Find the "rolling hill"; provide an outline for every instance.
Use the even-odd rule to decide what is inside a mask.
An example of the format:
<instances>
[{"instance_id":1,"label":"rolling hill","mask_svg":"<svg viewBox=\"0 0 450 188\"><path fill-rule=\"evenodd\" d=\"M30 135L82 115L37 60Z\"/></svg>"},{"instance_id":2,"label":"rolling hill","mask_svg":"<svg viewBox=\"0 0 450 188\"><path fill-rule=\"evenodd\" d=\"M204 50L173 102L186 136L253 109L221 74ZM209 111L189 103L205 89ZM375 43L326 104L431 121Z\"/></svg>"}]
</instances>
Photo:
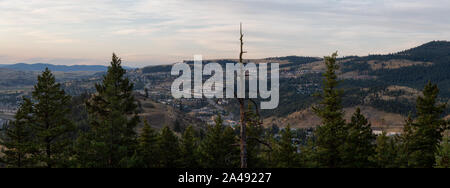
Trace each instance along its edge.
<instances>
[{"instance_id":1,"label":"rolling hill","mask_svg":"<svg viewBox=\"0 0 450 188\"><path fill-rule=\"evenodd\" d=\"M347 114L353 113L355 107L359 106L363 108L366 115L370 115L370 119L376 127L391 127L397 129L402 126L403 119L410 113L415 114L415 101L424 85L429 81L438 84L441 91L440 96L441 102L450 102L450 41L433 41L423 45L396 53L376 55L342 57L338 59L340 67L339 76L341 80L341 87L344 91L343 101ZM281 72L280 85L280 106L274 110L262 111L266 126L273 124L280 126L285 126L290 123L292 127L313 127L320 123L313 118L300 118L315 115L309 112L310 108L318 102L314 94L320 91L322 83L322 74L325 69L322 58L293 56L286 57L275 57L248 61L259 63L280 63ZM165 75L164 79L170 76L171 65L146 67L140 70L144 77L155 79L154 75ZM232 59L207 60L203 63L216 62L220 64L237 61ZM237 113L235 103L231 103L224 108L233 113ZM446 115L450 114L448 109Z\"/></svg>"},{"instance_id":2,"label":"rolling hill","mask_svg":"<svg viewBox=\"0 0 450 188\"><path fill-rule=\"evenodd\" d=\"M373 55L361 57L356 56L339 58L340 71L341 87L344 91L343 102L347 112L351 114L356 106L363 106L365 114L371 117L371 122L378 127L383 127L390 125L397 127L403 125L398 122L402 122L409 113L415 114L415 102L417 97L424 86L429 81L431 81L439 86L440 90L440 101L444 103L450 101L450 42L444 41L433 41L423 45L397 53L382 55ZM317 102L317 98L313 97L311 93L303 93L295 92L299 85L312 84L321 85L321 75L325 68L322 61L315 62L305 65L297 66L295 61L291 61L291 70L287 71L304 70L315 70L321 72L302 75L292 78L281 78L281 86L280 107L273 112L267 112L263 113L269 118L274 119L285 119L278 124L290 124L295 127L314 126L321 122L310 119L301 118L308 110L313 105ZM397 117L396 119L388 118L389 117ZM450 112L447 108L447 116ZM372 114L384 114L379 116ZM312 92L321 91L318 89ZM314 115L309 113L310 116Z\"/></svg>"}]
</instances>

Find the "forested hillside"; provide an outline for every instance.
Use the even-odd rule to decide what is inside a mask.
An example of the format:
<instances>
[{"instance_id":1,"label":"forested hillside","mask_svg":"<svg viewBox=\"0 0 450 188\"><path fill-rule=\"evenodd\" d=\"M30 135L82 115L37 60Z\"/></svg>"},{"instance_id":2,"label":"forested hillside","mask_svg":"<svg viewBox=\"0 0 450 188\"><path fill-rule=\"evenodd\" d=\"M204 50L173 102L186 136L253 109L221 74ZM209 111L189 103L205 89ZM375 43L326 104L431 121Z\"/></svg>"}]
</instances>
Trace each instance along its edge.
<instances>
[{"instance_id":1,"label":"forested hillside","mask_svg":"<svg viewBox=\"0 0 450 188\"><path fill-rule=\"evenodd\" d=\"M351 56L337 59L340 69L338 73L341 83L339 87L343 89L345 97L343 101L343 106L349 108L357 106L373 107L378 110L394 114L399 114L405 117L410 113L415 114L415 99L419 94L420 89L429 81L432 81L438 85L441 90L439 101L444 102L450 101L450 42L442 41L434 41L415 48L393 54L383 55L372 55L364 57ZM313 95L322 84L320 80L324 67L316 63L310 63L309 65L295 67L299 63L294 60L290 60L289 69L285 72L300 72L300 70L309 70L311 71L299 76L281 78L281 88L280 107L274 111L263 112L264 115L269 116L285 117L295 112L306 110L318 100ZM367 111L366 116L370 113L375 111ZM311 122L312 126L319 122ZM448 108L444 114L449 113Z\"/></svg>"}]
</instances>

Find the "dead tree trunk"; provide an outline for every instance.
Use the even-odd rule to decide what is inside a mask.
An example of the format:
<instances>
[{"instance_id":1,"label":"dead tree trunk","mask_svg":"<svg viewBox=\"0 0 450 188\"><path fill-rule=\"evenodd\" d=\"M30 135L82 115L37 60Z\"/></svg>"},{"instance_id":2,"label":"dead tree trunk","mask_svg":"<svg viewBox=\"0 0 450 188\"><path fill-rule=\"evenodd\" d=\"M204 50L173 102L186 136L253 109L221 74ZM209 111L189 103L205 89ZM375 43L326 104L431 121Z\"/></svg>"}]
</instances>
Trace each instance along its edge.
<instances>
[{"instance_id":1,"label":"dead tree trunk","mask_svg":"<svg viewBox=\"0 0 450 188\"><path fill-rule=\"evenodd\" d=\"M240 131L240 150L241 164L241 168L247 168L247 142L246 127L245 106L245 95L244 98L238 98L238 100L240 104L240 120L241 124ZM247 52L243 52L243 36L244 36L242 32L242 24L241 22L240 29L240 57L239 55L240 71L241 71L240 76L241 77L240 81L245 83L246 82L245 75L243 68L244 65L243 60L243 54ZM240 91L245 91L245 88L240 88L242 90ZM245 84L241 84L241 87L244 85Z\"/></svg>"}]
</instances>

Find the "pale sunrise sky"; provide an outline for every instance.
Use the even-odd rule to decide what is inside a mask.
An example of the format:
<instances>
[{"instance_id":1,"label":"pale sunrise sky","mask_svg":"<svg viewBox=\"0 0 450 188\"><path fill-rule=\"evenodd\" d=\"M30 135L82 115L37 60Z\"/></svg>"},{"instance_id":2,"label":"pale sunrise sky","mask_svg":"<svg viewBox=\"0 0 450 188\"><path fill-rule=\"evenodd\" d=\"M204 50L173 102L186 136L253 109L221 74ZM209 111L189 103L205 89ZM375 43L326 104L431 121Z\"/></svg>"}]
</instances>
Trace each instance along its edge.
<instances>
[{"instance_id":1,"label":"pale sunrise sky","mask_svg":"<svg viewBox=\"0 0 450 188\"><path fill-rule=\"evenodd\" d=\"M150 65L173 63L192 58L194 54L202 54L205 59L228 58L237 58L239 49L239 23L243 21L247 54L245 58L260 58L291 55L308 56L324 56L338 50L341 56L348 55L363 55L394 52L413 47L434 40L450 40L450 1L446 0L239 0L69 0L0 0L0 64L9 64L21 62L30 63L47 63L67 65L80 64L92 64L107 65L113 51L124 59L124 65L139 67Z\"/></svg>"}]
</instances>

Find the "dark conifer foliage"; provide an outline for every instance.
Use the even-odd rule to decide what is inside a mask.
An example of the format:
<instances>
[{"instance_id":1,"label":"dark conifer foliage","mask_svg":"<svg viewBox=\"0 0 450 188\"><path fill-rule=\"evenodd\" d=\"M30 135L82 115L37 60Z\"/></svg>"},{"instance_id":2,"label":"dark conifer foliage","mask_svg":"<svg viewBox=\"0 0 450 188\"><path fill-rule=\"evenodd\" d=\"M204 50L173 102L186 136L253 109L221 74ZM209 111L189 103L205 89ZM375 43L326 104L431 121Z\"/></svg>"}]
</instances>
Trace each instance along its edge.
<instances>
[{"instance_id":1,"label":"dark conifer foliage","mask_svg":"<svg viewBox=\"0 0 450 188\"><path fill-rule=\"evenodd\" d=\"M443 139L443 141L436 155L436 168L450 168L450 137L448 136Z\"/></svg>"},{"instance_id":2,"label":"dark conifer foliage","mask_svg":"<svg viewBox=\"0 0 450 188\"><path fill-rule=\"evenodd\" d=\"M274 159L276 166L274 167L279 168L292 168L299 167L299 156L297 152L298 151L298 147L295 143L294 136L289 125L282 131L281 136L281 138L278 144L278 146L275 150Z\"/></svg>"},{"instance_id":3,"label":"dark conifer foliage","mask_svg":"<svg viewBox=\"0 0 450 188\"><path fill-rule=\"evenodd\" d=\"M342 160L340 157L339 148L344 142L347 135L346 125L343 115L344 117L342 102L342 91L337 88L339 83L336 72L339 68L336 61L337 53L335 53L331 56L325 57L326 71L324 74L323 92L318 96L322 99L319 106L313 108L314 112L322 119L322 124L318 127L316 132L317 140L316 144L319 158L317 159L321 167L328 167L332 168L339 167Z\"/></svg>"},{"instance_id":4,"label":"dark conifer foliage","mask_svg":"<svg viewBox=\"0 0 450 188\"><path fill-rule=\"evenodd\" d=\"M413 127L414 121L414 120L411 114L410 114L406 120L404 125L402 134L400 135L396 135L393 139L396 145L395 144L396 157L395 161L391 162L391 166L402 168L406 168L410 166L409 163L410 157L414 143L413 143L415 135L415 128Z\"/></svg>"},{"instance_id":5,"label":"dark conifer foliage","mask_svg":"<svg viewBox=\"0 0 450 188\"><path fill-rule=\"evenodd\" d=\"M146 119L144 122L144 128L143 126L142 132L138 139L139 143L138 156L136 157L140 158L142 167L151 168L158 167L158 163L160 156L158 145L158 139L159 135L154 129L153 130Z\"/></svg>"},{"instance_id":6,"label":"dark conifer foliage","mask_svg":"<svg viewBox=\"0 0 450 188\"><path fill-rule=\"evenodd\" d=\"M383 133L383 134L377 137L376 142L375 154L371 159L371 160L377 168L396 168L398 167L397 163L398 151L397 153L398 148L395 139L392 137L387 136L386 132Z\"/></svg>"},{"instance_id":7,"label":"dark conifer foliage","mask_svg":"<svg viewBox=\"0 0 450 188\"><path fill-rule=\"evenodd\" d=\"M265 152L271 149L271 146L264 139L264 130L261 124L262 124L261 120L258 113L255 109L255 106L249 103L246 115L247 120L247 143L248 165L249 168L261 168L267 165L262 158Z\"/></svg>"},{"instance_id":8,"label":"dark conifer foliage","mask_svg":"<svg viewBox=\"0 0 450 188\"><path fill-rule=\"evenodd\" d=\"M33 106L33 111L31 129L33 136L33 142L32 146L33 150L32 157L39 164L37 165L50 168L55 167L69 167L73 149L72 138L75 128L73 123L69 117L70 111L69 105L71 100L71 97L65 94L65 92L61 89L60 84L56 83L54 75L50 71L48 68L38 77L38 82L35 86L32 94Z\"/></svg>"},{"instance_id":9,"label":"dark conifer foliage","mask_svg":"<svg viewBox=\"0 0 450 188\"><path fill-rule=\"evenodd\" d=\"M376 137L373 133L371 126L367 119L361 114L360 108L359 107L351 118L351 122L348 123L346 128L348 132L347 136L344 143L340 148L340 156L342 160L342 167L351 168L356 168L373 167L372 163L369 159L375 154L375 143Z\"/></svg>"},{"instance_id":10,"label":"dark conifer foliage","mask_svg":"<svg viewBox=\"0 0 450 188\"><path fill-rule=\"evenodd\" d=\"M79 140L85 143L79 145L87 148L82 148L80 159L90 167L106 167L110 168L123 167L127 166L130 159L134 154L137 148L137 134L135 129L139 122L139 118L137 115L137 105L133 95L133 83L125 76L126 70L122 67L120 58L113 54L111 64L108 68L107 74L103 78L102 83L96 85L97 92L86 104L88 109L90 124L90 131L82 136L86 137ZM84 161L87 160L92 162Z\"/></svg>"},{"instance_id":11,"label":"dark conifer foliage","mask_svg":"<svg viewBox=\"0 0 450 188\"><path fill-rule=\"evenodd\" d=\"M5 155L0 158L0 161L10 168L22 168L33 167L34 165L33 161L30 156L32 143L31 135L32 135L30 124L31 124L32 104L30 100L26 98L23 98L23 102L19 108L15 116L15 121L5 125L4 130L4 137L0 141L0 145L5 147L1 152Z\"/></svg>"},{"instance_id":12,"label":"dark conifer foliage","mask_svg":"<svg viewBox=\"0 0 450 188\"><path fill-rule=\"evenodd\" d=\"M229 127L224 126L221 116L218 116L215 121L216 124L213 126L209 126L205 137L201 143L199 150L200 158L200 163L203 167L208 168L235 168L239 167L239 149L237 146L237 140L234 131Z\"/></svg>"},{"instance_id":13,"label":"dark conifer foliage","mask_svg":"<svg viewBox=\"0 0 450 188\"><path fill-rule=\"evenodd\" d=\"M158 149L160 153L159 164L161 165L158 167L167 168L176 168L181 166L182 164L181 151L178 137L177 137L171 129L167 127L164 127L161 131L160 138L159 136L158 143Z\"/></svg>"},{"instance_id":14,"label":"dark conifer foliage","mask_svg":"<svg viewBox=\"0 0 450 188\"><path fill-rule=\"evenodd\" d=\"M55 77L48 68L38 76L38 81L34 88L31 99L24 98L23 102L15 116L15 120L7 128L1 145L5 147L5 155L3 161L10 167L44 167L49 168L68 167L72 166L73 144L73 139L75 127L69 116L71 112L69 105L72 98L65 93L57 82L56 84Z\"/></svg>"},{"instance_id":15,"label":"dark conifer foliage","mask_svg":"<svg viewBox=\"0 0 450 188\"><path fill-rule=\"evenodd\" d=\"M442 114L446 107L446 104L438 104L438 98L439 90L436 85L429 82L425 87L422 95L417 98L417 118L413 119L412 114L408 117L404 126L402 134L394 137L388 137L384 135L378 137L377 142L376 154L374 158L378 166L384 168L429 168L436 167L445 162L439 159L444 159L448 156L442 156L442 141L444 132L448 129L448 122L442 119Z\"/></svg>"},{"instance_id":16,"label":"dark conifer foliage","mask_svg":"<svg viewBox=\"0 0 450 188\"><path fill-rule=\"evenodd\" d=\"M188 126L185 130L182 136L181 145L181 151L182 167L189 168L195 168L199 166L198 159L198 149L197 151L198 145L198 141L199 141L195 134L195 132L193 126Z\"/></svg>"},{"instance_id":17,"label":"dark conifer foliage","mask_svg":"<svg viewBox=\"0 0 450 188\"><path fill-rule=\"evenodd\" d=\"M447 122L442 119L442 114L447 105L443 104L438 104L437 100L439 92L438 86L429 82L425 87L423 91L423 96L419 96L417 100L417 119L413 124L414 134L410 150L409 163L409 167L429 168L433 167L436 161L435 156L442 140L442 135L446 128Z\"/></svg>"}]
</instances>

